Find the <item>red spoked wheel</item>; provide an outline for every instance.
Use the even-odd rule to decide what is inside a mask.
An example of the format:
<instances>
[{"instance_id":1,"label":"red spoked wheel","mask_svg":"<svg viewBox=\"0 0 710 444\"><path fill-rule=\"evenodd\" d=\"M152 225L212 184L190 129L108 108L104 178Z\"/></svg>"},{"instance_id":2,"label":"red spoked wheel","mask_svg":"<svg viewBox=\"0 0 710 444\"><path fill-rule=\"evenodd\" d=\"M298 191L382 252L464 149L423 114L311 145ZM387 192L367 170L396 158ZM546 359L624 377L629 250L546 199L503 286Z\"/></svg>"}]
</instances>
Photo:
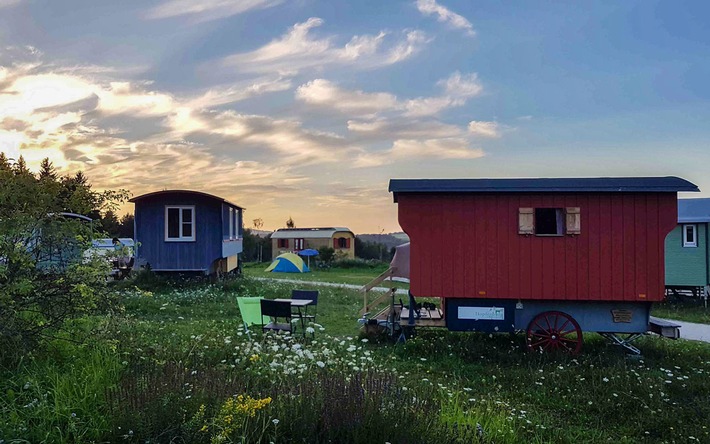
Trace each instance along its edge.
<instances>
[{"instance_id":1,"label":"red spoked wheel","mask_svg":"<svg viewBox=\"0 0 710 444\"><path fill-rule=\"evenodd\" d=\"M572 354L576 354L581 351L583 339L581 328L575 319L568 314L558 311L549 311L538 314L530 323L527 330L527 346L530 351L540 350L545 351L560 351Z\"/></svg>"}]
</instances>

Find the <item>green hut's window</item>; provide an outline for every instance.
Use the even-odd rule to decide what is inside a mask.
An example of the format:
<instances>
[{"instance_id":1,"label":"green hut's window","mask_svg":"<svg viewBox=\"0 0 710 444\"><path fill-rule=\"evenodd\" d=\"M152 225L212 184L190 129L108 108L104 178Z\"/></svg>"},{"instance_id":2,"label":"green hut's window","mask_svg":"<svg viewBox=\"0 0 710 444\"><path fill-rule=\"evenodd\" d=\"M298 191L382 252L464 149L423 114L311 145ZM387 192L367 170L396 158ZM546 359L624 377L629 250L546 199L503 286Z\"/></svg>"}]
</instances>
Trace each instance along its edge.
<instances>
[{"instance_id":1,"label":"green hut's window","mask_svg":"<svg viewBox=\"0 0 710 444\"><path fill-rule=\"evenodd\" d=\"M696 225L683 225L683 247L697 247L697 232Z\"/></svg>"}]
</instances>

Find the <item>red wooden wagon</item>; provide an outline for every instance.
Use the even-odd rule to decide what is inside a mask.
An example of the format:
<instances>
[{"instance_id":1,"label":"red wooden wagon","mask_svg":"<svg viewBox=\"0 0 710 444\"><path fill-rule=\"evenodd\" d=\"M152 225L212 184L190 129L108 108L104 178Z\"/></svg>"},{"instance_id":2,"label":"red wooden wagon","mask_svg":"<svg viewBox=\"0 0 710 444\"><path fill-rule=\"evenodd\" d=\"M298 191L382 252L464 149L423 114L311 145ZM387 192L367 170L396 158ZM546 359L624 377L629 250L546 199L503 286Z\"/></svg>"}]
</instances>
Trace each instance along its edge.
<instances>
[{"instance_id":1,"label":"red wooden wagon","mask_svg":"<svg viewBox=\"0 0 710 444\"><path fill-rule=\"evenodd\" d=\"M398 206L399 223L410 238L410 293L418 298L442 298L441 323L450 330L494 332L527 331L528 347L578 352L582 347L582 331L598 332L630 351L639 353L630 342L650 329L677 338L677 330L649 317L651 304L664 299L664 238L677 224L677 191L699 191L696 185L677 177L651 177L644 178L469 179L443 180L391 180L389 187ZM414 302L403 315L408 325L420 323L415 314Z\"/></svg>"}]
</instances>

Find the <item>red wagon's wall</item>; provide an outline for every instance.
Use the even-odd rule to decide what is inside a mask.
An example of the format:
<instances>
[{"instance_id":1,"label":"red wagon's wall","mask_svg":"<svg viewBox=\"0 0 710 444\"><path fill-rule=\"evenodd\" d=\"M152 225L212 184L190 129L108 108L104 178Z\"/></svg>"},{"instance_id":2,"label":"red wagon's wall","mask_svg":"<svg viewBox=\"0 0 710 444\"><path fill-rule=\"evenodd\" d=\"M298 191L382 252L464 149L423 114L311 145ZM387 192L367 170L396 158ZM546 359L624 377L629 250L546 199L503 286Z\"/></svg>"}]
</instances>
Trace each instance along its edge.
<instances>
[{"instance_id":1,"label":"red wagon's wall","mask_svg":"<svg viewBox=\"0 0 710 444\"><path fill-rule=\"evenodd\" d=\"M477 194L401 194L397 196L400 225L411 239L410 270L412 294L419 297L452 297L573 300L660 301L664 295L664 238L676 226L677 202L676 193L611 193L527 194L519 193ZM518 208L532 208L556 208L579 207L581 215L581 235L550 236L518 235Z\"/></svg>"}]
</instances>

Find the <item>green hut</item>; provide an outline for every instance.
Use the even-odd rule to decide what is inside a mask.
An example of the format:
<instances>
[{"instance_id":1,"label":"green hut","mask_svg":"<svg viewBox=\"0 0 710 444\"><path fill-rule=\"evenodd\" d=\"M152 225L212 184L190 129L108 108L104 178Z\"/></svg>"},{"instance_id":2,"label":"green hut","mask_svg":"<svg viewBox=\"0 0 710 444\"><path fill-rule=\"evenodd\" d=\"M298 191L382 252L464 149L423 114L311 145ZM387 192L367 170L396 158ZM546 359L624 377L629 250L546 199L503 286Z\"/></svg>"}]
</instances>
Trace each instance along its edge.
<instances>
[{"instance_id":1,"label":"green hut","mask_svg":"<svg viewBox=\"0 0 710 444\"><path fill-rule=\"evenodd\" d=\"M693 296L705 296L707 288L710 282L710 267L708 241L708 231L710 223L710 198L702 198L698 199L678 199L678 225L665 239L665 280L667 293L677 295L681 292L692 292Z\"/></svg>"}]
</instances>

